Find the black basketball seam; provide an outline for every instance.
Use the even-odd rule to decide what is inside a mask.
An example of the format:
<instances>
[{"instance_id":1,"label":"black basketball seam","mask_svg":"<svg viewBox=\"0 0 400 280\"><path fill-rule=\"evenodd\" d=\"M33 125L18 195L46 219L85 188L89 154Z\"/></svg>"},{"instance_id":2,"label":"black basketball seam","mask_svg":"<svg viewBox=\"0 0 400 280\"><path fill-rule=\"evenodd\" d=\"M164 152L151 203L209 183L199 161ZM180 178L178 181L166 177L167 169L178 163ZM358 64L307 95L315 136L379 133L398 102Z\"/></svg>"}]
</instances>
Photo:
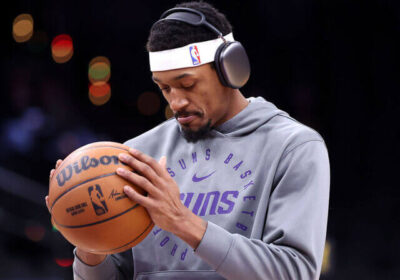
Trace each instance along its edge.
<instances>
[{"instance_id":1,"label":"black basketball seam","mask_svg":"<svg viewBox=\"0 0 400 280\"><path fill-rule=\"evenodd\" d=\"M57 201L63 196L67 193L83 184L84 184L93 180L114 175L117 175L116 172L113 172L111 173L100 175L96 177L91 178L80 183L72 187L59 195L53 202L50 208L50 212L51 211Z\"/></svg>"},{"instance_id":2,"label":"black basketball seam","mask_svg":"<svg viewBox=\"0 0 400 280\"><path fill-rule=\"evenodd\" d=\"M110 251L117 250L126 246L129 244L134 242L144 234L150 227L154 225L153 221L151 220L149 224L140 235L135 238L127 243L123 245L122 246L107 250L95 251L98 252L105 252Z\"/></svg>"},{"instance_id":3,"label":"black basketball seam","mask_svg":"<svg viewBox=\"0 0 400 280\"><path fill-rule=\"evenodd\" d=\"M87 224L82 225L78 225L72 226L74 225L68 226L70 225L64 225L60 224L53 218L54 222L58 225L65 228L80 228L94 225L106 222L107 221L114 219L122 215L123 215L141 205L138 203L133 206L134 207L129 208L126 210L116 215L103 220Z\"/></svg>"}]
</instances>

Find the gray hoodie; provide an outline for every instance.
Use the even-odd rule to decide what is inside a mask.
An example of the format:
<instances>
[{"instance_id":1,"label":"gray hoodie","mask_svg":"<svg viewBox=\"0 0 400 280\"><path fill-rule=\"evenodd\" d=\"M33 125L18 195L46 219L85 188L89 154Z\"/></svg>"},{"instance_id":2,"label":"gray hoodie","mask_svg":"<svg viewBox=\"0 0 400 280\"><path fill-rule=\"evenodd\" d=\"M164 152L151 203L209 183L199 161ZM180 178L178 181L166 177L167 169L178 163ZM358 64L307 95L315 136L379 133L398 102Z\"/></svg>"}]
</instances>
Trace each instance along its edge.
<instances>
[{"instance_id":1,"label":"gray hoodie","mask_svg":"<svg viewBox=\"0 0 400 280\"><path fill-rule=\"evenodd\" d=\"M182 137L180 126L175 119L171 119L149 131L124 143L158 159L163 155L167 156L167 170L179 185L181 202L196 214L208 222L204 237L195 251L176 236L155 226L143 242L127 252L109 256L98 266L87 266L76 257L73 267L75 279L270 279L318 279L320 271L326 234L330 178L328 154L323 140L318 133L295 120L261 97L248 99L252 102L236 116L211 131L208 138L194 143L189 143Z\"/></svg>"}]
</instances>

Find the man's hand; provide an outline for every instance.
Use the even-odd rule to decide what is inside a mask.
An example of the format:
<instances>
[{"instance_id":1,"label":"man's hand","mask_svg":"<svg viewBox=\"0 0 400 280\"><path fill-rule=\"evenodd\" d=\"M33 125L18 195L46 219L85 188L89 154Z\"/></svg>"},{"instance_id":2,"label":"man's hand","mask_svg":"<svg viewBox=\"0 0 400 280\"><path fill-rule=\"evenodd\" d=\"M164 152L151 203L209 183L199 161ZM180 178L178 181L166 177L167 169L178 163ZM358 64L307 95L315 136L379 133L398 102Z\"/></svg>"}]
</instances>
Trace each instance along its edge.
<instances>
[{"instance_id":1,"label":"man's hand","mask_svg":"<svg viewBox=\"0 0 400 280\"><path fill-rule=\"evenodd\" d=\"M128 186L124 186L124 191L129 198L145 207L155 224L161 228L174 234L179 237L193 248L196 249L200 242L206 230L206 222L194 214L180 202L180 194L179 187L166 170L166 158L162 157L159 162L149 156L134 149L130 149L129 154L123 153L119 155L119 159L131 167L136 173L130 171L124 168L117 168L117 174L124 178L133 184L145 190L148 194L146 197L138 193L132 188Z\"/></svg>"},{"instance_id":2,"label":"man's hand","mask_svg":"<svg viewBox=\"0 0 400 280\"><path fill-rule=\"evenodd\" d=\"M87 252L84 251L79 248L76 248L76 254L81 261L88 265L94 266L95 265L99 264L105 259L107 255L102 255L94 254ZM50 170L49 181L53 177L55 170L62 164L62 160L60 158L56 163L55 169ZM48 200L48 196L45 197L45 202L49 212L51 213L49 204Z\"/></svg>"}]
</instances>

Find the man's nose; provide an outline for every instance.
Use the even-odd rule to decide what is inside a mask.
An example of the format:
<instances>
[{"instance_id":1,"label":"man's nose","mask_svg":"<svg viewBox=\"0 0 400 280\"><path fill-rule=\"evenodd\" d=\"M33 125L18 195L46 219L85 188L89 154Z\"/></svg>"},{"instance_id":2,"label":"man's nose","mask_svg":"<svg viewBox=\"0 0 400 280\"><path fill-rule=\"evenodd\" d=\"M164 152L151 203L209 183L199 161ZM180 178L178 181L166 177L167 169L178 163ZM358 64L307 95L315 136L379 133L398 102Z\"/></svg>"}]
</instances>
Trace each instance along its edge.
<instances>
[{"instance_id":1,"label":"man's nose","mask_svg":"<svg viewBox=\"0 0 400 280\"><path fill-rule=\"evenodd\" d=\"M172 110L172 111L177 112L182 110L189 105L189 102L185 95L182 93L178 91L180 90L173 89L172 91L171 89L169 104Z\"/></svg>"}]
</instances>

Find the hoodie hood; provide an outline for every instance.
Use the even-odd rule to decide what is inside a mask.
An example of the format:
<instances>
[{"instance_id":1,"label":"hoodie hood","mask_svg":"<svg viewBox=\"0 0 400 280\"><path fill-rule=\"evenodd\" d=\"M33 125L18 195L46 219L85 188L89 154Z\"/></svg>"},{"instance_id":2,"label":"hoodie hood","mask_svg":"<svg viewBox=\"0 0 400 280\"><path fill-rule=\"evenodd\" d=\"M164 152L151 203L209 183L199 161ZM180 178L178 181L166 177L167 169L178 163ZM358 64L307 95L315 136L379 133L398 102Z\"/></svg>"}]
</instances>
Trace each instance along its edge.
<instances>
[{"instance_id":1,"label":"hoodie hood","mask_svg":"<svg viewBox=\"0 0 400 280\"><path fill-rule=\"evenodd\" d=\"M285 111L279 110L276 106L271 103L267 101L262 97L251 97L247 99L250 102L247 107L240 112L232 118L214 129L214 131L218 132L226 136L235 137L242 136L248 134L252 132L270 120L270 119L279 114L282 115L288 115Z\"/></svg>"}]
</instances>

